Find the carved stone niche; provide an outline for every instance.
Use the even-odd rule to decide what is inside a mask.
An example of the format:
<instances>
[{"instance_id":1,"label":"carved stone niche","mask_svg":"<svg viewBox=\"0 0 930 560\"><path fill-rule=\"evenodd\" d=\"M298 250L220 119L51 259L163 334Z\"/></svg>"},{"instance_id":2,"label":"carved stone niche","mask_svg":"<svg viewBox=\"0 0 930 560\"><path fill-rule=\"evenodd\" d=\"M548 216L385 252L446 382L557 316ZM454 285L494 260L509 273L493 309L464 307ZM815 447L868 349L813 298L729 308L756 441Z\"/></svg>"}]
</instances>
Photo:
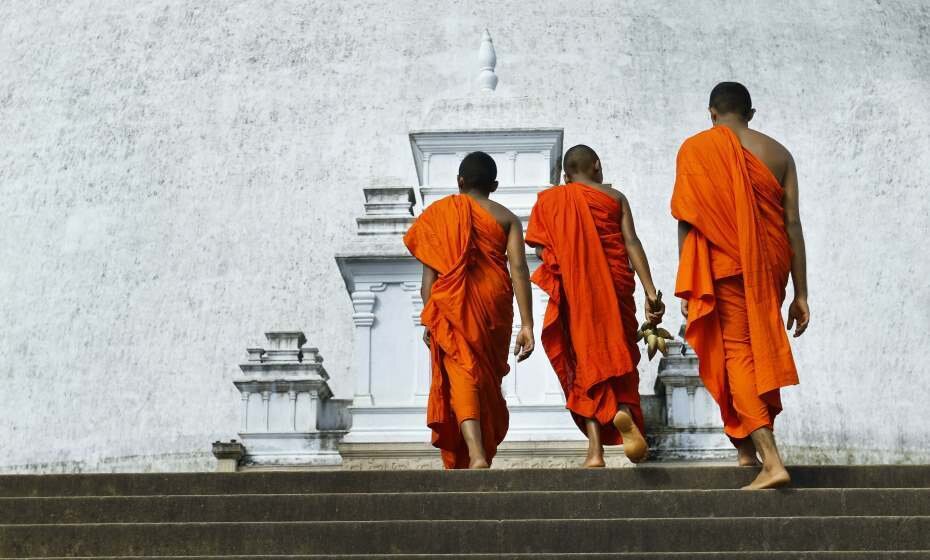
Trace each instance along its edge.
<instances>
[{"instance_id":1,"label":"carved stone niche","mask_svg":"<svg viewBox=\"0 0 930 560\"><path fill-rule=\"evenodd\" d=\"M656 457L665 460L728 459L735 456L733 446L724 434L717 404L702 383L698 368L698 357L694 351L684 340L685 326L681 326L678 339L668 342L668 356L662 357L659 364L655 386L655 392L662 406L660 423L654 425L659 429L654 432L653 444Z\"/></svg>"},{"instance_id":2,"label":"carved stone niche","mask_svg":"<svg viewBox=\"0 0 930 560\"><path fill-rule=\"evenodd\" d=\"M239 435L244 447L244 455L238 462L242 468L319 467L338 467L342 463L337 444L349 428L350 418L347 412L348 401L334 400L327 382L328 376L317 348L305 346L306 338L301 331L266 332L267 348L248 348L248 361L239 366L243 375L233 381L241 398L241 422Z\"/></svg>"},{"instance_id":3,"label":"carved stone niche","mask_svg":"<svg viewBox=\"0 0 930 560\"><path fill-rule=\"evenodd\" d=\"M488 153L497 163L499 188L491 197L510 209L522 218L526 219L539 191L560 181L563 129L500 129L494 130L424 131L409 133L424 208L444 196L458 192L456 181L458 167L465 155L478 150Z\"/></svg>"}]
</instances>

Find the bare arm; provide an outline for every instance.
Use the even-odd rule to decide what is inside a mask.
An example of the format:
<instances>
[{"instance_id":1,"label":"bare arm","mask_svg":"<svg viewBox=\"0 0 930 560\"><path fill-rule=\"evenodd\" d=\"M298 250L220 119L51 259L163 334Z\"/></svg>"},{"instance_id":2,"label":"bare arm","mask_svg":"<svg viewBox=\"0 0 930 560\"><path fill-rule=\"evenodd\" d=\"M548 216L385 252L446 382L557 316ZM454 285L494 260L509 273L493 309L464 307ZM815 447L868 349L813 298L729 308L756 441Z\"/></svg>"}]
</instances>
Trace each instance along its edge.
<instances>
[{"instance_id":1,"label":"bare arm","mask_svg":"<svg viewBox=\"0 0 930 560\"><path fill-rule=\"evenodd\" d=\"M691 224L683 221L678 221L678 250L680 256L684 243L685 239L690 232L692 228Z\"/></svg>"},{"instance_id":2,"label":"bare arm","mask_svg":"<svg viewBox=\"0 0 930 560\"><path fill-rule=\"evenodd\" d=\"M532 298L529 269L526 261L525 244L523 235L522 224L515 215L509 225L507 252L512 283L521 319L521 327L516 340L515 353L519 356L518 361L525 359L532 353L535 343L533 331Z\"/></svg>"},{"instance_id":3,"label":"bare arm","mask_svg":"<svg viewBox=\"0 0 930 560\"><path fill-rule=\"evenodd\" d=\"M421 289L420 291L424 306L429 300L433 285L438 277L438 273L433 269L425 264L423 264L422 269ZM424 328L423 337L424 342L429 348L431 343L430 334L428 329Z\"/></svg>"},{"instance_id":4,"label":"bare arm","mask_svg":"<svg viewBox=\"0 0 930 560\"><path fill-rule=\"evenodd\" d=\"M806 329L809 323L810 315L807 299L806 251L799 211L799 198L797 174L794 160L789 153L788 165L783 182L784 192L783 198L785 227L792 253L791 266L791 274L794 291L794 300L789 307L787 329L791 330L792 326L797 323L794 334L795 337L800 336Z\"/></svg>"},{"instance_id":5,"label":"bare arm","mask_svg":"<svg viewBox=\"0 0 930 560\"><path fill-rule=\"evenodd\" d=\"M679 257L681 254L685 239L692 229L692 225L688 222L680 221L678 223L678 243ZM688 299L681 299L681 312L684 318L687 319L689 311Z\"/></svg>"},{"instance_id":6,"label":"bare arm","mask_svg":"<svg viewBox=\"0 0 930 560\"><path fill-rule=\"evenodd\" d=\"M430 267L424 264L423 267L421 285L421 296L424 306L429 300L433 285L438 277L438 273Z\"/></svg>"},{"instance_id":7,"label":"bare arm","mask_svg":"<svg viewBox=\"0 0 930 560\"><path fill-rule=\"evenodd\" d=\"M631 210L626 198L621 196L622 217L621 222L621 228L626 248L632 267L638 276L643 287L647 298L647 304L646 317L647 321L657 325L661 320L665 305L659 306L657 294L646 254L636 232Z\"/></svg>"}]
</instances>

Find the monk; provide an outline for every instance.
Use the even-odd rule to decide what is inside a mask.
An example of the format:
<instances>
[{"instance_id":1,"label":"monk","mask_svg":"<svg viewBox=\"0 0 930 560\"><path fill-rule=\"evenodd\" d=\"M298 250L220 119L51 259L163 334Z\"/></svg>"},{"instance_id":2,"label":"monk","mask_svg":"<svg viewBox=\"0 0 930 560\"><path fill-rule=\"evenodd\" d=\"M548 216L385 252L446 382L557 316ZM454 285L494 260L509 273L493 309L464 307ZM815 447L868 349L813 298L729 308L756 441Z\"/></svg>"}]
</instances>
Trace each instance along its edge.
<instances>
[{"instance_id":1,"label":"monk","mask_svg":"<svg viewBox=\"0 0 930 560\"><path fill-rule=\"evenodd\" d=\"M404 241L410 251L423 265L421 294L425 305L420 319L425 327L424 340L431 352L431 382L427 412L427 424L432 429L432 444L440 450L445 468L489 468L498 447L508 431L509 415L501 389L502 378L509 372L508 355L512 333L514 293L517 300L522 323L516 336L514 352L519 362L526 359L534 349L531 291L521 222L512 212L488 198L497 187L495 162L487 153L475 152L466 156L460 165L457 179L460 193L434 202L423 212L406 233Z\"/></svg>"},{"instance_id":2,"label":"monk","mask_svg":"<svg viewBox=\"0 0 930 560\"><path fill-rule=\"evenodd\" d=\"M773 433L775 415L781 412L780 388L799 383L781 313L789 272L793 281L794 298L788 309L787 329L799 337L807 329L810 318L807 296L805 247L799 213L797 171L790 152L773 139L748 127L754 113L748 89L736 82L723 82L713 88L708 105L713 127L686 140L678 152L676 181L671 202L672 215L679 221L679 265L676 288L687 321L686 338L698 355L701 379L720 407L725 432L738 450L739 465L758 466L757 451L762 458L762 471L745 489L773 488L791 483L777 448Z\"/></svg>"},{"instance_id":3,"label":"monk","mask_svg":"<svg viewBox=\"0 0 930 560\"><path fill-rule=\"evenodd\" d=\"M636 341L637 325L633 271L637 273L646 293L647 303L646 320L655 324L660 323L664 310L653 283L647 258L636 232L629 203L622 193L604 184L601 161L589 146L577 145L568 150L564 156L565 184L542 191L532 211L527 232L527 243L534 247L542 262L531 278L549 297L541 338L544 348L559 379L572 417L589 442L584 467L605 467L603 445L623 445L625 455L632 463L644 460L648 454L643 416L640 404L638 365L640 354Z\"/></svg>"}]
</instances>

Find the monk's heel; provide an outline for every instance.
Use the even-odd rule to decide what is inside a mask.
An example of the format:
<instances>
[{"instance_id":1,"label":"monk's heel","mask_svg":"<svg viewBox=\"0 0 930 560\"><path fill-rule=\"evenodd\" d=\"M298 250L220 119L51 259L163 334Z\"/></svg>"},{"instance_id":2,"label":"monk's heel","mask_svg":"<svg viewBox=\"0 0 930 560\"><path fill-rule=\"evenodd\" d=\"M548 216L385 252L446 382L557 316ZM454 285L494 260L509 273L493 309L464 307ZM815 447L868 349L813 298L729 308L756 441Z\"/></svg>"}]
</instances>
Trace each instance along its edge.
<instances>
[{"instance_id":1,"label":"monk's heel","mask_svg":"<svg viewBox=\"0 0 930 560\"><path fill-rule=\"evenodd\" d=\"M638 463L644 460L648 453L648 446L643 436L633 420L631 415L625 411L619 410L615 416L613 423L622 436L624 452L628 459L634 463Z\"/></svg>"}]
</instances>

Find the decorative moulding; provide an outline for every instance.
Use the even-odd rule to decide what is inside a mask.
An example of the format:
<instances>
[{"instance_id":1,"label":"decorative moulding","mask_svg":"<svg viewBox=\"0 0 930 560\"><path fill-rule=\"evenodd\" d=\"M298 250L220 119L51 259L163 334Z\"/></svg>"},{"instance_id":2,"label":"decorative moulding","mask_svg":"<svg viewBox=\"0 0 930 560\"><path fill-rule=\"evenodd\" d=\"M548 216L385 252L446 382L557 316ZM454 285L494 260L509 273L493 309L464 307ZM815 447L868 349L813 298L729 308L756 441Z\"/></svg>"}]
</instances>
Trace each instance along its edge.
<instances>
[{"instance_id":1,"label":"decorative moulding","mask_svg":"<svg viewBox=\"0 0 930 560\"><path fill-rule=\"evenodd\" d=\"M430 177L430 162L441 156L453 160L445 163L452 170L467 153L479 150L487 152L499 160L498 177L503 187L517 184L519 178L517 164L521 157L531 155L540 156L530 164L537 166L542 164L547 167L538 174L538 181L529 184L539 187L544 183L557 184L561 171L561 155L564 130L551 128L515 129L487 129L412 131L409 136L420 187L433 186L439 181L449 185L454 184L454 177L446 173L441 177ZM514 160L514 165L510 170L500 163Z\"/></svg>"}]
</instances>

